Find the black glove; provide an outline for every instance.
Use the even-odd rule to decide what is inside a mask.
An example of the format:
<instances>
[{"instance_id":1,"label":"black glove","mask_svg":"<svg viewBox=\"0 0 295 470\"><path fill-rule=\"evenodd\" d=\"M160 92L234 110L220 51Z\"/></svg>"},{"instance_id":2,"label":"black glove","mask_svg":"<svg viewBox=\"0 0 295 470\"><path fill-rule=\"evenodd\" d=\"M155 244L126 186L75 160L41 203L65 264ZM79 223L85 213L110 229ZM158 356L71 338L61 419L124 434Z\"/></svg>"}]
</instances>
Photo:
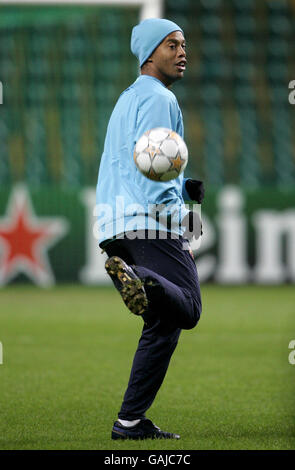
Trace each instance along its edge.
<instances>
[{"instance_id":1,"label":"black glove","mask_svg":"<svg viewBox=\"0 0 295 470\"><path fill-rule=\"evenodd\" d=\"M187 240L191 240L194 236L196 240L203 234L202 229L202 223L199 214L193 211L189 211L183 219L181 224L185 231L183 235L183 237L187 239Z\"/></svg>"},{"instance_id":2,"label":"black glove","mask_svg":"<svg viewBox=\"0 0 295 470\"><path fill-rule=\"evenodd\" d=\"M190 198L198 203L201 204L204 198L205 190L203 182L198 180L188 179L185 183L185 187Z\"/></svg>"}]
</instances>

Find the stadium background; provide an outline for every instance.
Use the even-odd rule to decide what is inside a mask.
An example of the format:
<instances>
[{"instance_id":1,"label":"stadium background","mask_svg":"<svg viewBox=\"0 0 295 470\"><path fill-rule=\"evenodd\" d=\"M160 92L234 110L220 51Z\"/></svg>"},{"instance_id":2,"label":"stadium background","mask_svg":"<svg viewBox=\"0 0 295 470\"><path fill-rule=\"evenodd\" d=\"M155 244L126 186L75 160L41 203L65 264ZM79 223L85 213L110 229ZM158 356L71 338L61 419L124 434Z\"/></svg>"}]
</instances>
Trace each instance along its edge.
<instances>
[{"instance_id":1,"label":"stadium background","mask_svg":"<svg viewBox=\"0 0 295 470\"><path fill-rule=\"evenodd\" d=\"M295 106L291 104L289 83L295 79L295 2L290 0L226 0L180 1L168 0L162 3L163 15L179 23L186 32L189 61L185 78L173 87L183 112L185 125L185 137L191 154L187 175L205 180L207 195L202 208L204 232L201 248L196 252L202 282L212 281L224 283L245 282L274 283L295 282L294 228L295 176ZM130 32L139 17L139 6L107 5L14 5L4 2L0 8L0 80L2 84L2 102L0 110L0 234L2 261L6 258L8 221L12 216L9 205L20 189L26 194L36 218L54 217L63 223L64 229L59 238L47 249L51 273L44 285L65 280L96 284L108 282L103 270L103 259L92 234L94 222L93 210L98 167L108 120L118 96L138 75L137 62L129 50ZM42 280L31 272L33 268L23 269L20 261L16 261L12 271L2 269L0 283L31 282L42 285ZM232 247L238 238L241 244Z\"/></svg>"},{"instance_id":2,"label":"stadium background","mask_svg":"<svg viewBox=\"0 0 295 470\"><path fill-rule=\"evenodd\" d=\"M290 0L173 0L140 2L147 8L162 6L162 15L174 20L184 28L188 44L188 65L185 78L173 87L184 114L186 138L190 151L188 175L204 179L207 191L202 210L204 234L200 248L194 250L202 284L203 314L196 329L183 331L163 385L148 415L162 429L180 433L181 439L176 442L112 442L110 431L127 382L132 358L142 326L141 319L130 315L104 273L104 257L100 253L93 233L96 178L108 119L120 92L137 77L137 62L128 49L131 30L145 8L118 4L74 6L47 1L27 5L1 1L0 12L0 203L0 306L0 449L76 449L176 451L198 449L295 449L295 395L295 311L295 209L294 167L295 155L295 91L290 85L295 78L295 2Z\"/></svg>"}]
</instances>

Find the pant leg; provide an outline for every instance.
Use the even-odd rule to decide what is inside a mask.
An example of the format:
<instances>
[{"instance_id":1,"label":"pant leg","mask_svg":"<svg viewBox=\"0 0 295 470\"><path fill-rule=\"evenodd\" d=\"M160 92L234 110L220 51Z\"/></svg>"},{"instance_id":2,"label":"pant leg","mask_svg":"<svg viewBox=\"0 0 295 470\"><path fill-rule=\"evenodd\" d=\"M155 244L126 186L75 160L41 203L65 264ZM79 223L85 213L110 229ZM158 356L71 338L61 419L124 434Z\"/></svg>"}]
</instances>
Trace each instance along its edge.
<instances>
[{"instance_id":1,"label":"pant leg","mask_svg":"<svg viewBox=\"0 0 295 470\"><path fill-rule=\"evenodd\" d=\"M165 336L161 326L161 335L158 331L158 325L154 323L153 327L144 326L134 358L131 370L129 381L118 417L122 419L131 420L145 417L145 412L150 408L163 381L167 371L171 357L176 347L181 330L179 329L171 331Z\"/></svg>"},{"instance_id":2,"label":"pant leg","mask_svg":"<svg viewBox=\"0 0 295 470\"><path fill-rule=\"evenodd\" d=\"M161 319L162 323L173 325L176 328L187 329L191 329L195 327L200 319L201 311L201 301L197 285L196 292L192 293L190 289L184 287L180 287L174 283L152 271L141 266L135 266L135 270L139 277L145 281L145 288L149 302L149 308L147 313L143 315L148 324L150 318L156 317Z\"/></svg>"},{"instance_id":3,"label":"pant leg","mask_svg":"<svg viewBox=\"0 0 295 470\"><path fill-rule=\"evenodd\" d=\"M124 259L128 264L132 264L139 277L145 281L145 288L149 303L148 311L143 317L147 323L151 317L161 318L164 324L173 324L175 328L188 329L194 328L199 321L202 309L201 295L196 265L188 250L183 249L183 239L170 239L162 240L136 239L132 240L122 239L111 243L106 249L109 256L116 254Z\"/></svg>"},{"instance_id":4,"label":"pant leg","mask_svg":"<svg viewBox=\"0 0 295 470\"><path fill-rule=\"evenodd\" d=\"M157 286L146 286L150 306L149 316L152 320L145 323L139 343L134 358L128 385L119 415L121 419L134 419L142 417L146 411L151 405L164 379L171 357L176 346L181 330L177 323L172 321L172 317L184 317L190 321L193 317L196 325L196 315L192 313L197 308L199 319L201 306L200 293L195 264L190 255L187 251L182 250L182 244L180 240L136 240L118 240L111 243L106 247L107 254L111 256L118 255L129 264L135 265L135 270L144 276L146 280L156 281ZM192 327L192 323L183 326ZM191 314L186 315L186 308ZM156 307L160 301L161 308ZM195 305L192 304L194 298Z\"/></svg>"}]
</instances>

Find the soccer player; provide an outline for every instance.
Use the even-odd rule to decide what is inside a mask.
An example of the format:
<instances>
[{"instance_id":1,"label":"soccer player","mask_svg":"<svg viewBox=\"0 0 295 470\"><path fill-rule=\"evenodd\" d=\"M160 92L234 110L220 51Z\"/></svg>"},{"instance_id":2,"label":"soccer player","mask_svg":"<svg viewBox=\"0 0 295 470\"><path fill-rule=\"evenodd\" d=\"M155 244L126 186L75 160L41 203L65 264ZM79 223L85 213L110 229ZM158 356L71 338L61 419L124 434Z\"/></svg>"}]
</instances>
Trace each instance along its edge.
<instances>
[{"instance_id":1,"label":"soccer player","mask_svg":"<svg viewBox=\"0 0 295 470\"><path fill-rule=\"evenodd\" d=\"M153 128L162 127L172 129L183 137L183 119L176 97L170 89L172 83L182 78L186 67L186 54L184 33L178 25L166 19L148 19L141 22L132 29L131 49L138 59L141 72L136 81L120 95L109 121L99 172L97 188L97 204L104 209L98 220L100 234L99 245L107 254L106 269L130 311L142 317L144 323L141 336L134 358L128 386L116 421L112 427L112 439L179 438L178 434L163 431L144 415L153 402L166 374L170 359L176 347L181 330L195 327L201 315L201 296L196 266L185 235L193 235L189 225L193 221L191 213L184 209L184 200L202 202L204 195L203 182L185 178L181 175L176 179L166 182L155 182L148 179L139 172L133 160L134 145L144 132ZM164 225L157 219L155 233L148 230L150 222L155 223L154 206L161 208L168 206L178 207L180 211L171 211L169 224ZM137 211L136 226L131 226L134 219L134 207L142 207L142 212ZM183 217L179 224L179 213Z\"/></svg>"}]
</instances>

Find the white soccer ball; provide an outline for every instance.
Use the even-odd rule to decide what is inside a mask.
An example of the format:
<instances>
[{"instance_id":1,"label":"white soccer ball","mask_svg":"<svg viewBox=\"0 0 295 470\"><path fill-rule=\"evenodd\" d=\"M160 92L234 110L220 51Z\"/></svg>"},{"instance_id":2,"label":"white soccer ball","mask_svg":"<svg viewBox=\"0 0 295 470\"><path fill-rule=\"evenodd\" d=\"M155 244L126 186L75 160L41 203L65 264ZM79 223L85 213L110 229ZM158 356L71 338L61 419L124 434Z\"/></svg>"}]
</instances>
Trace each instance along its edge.
<instances>
[{"instance_id":1,"label":"white soccer ball","mask_svg":"<svg viewBox=\"0 0 295 470\"><path fill-rule=\"evenodd\" d=\"M136 143L134 151L134 160L137 167L142 174L153 181L168 181L178 177L184 170L188 161L188 152L186 144L180 135L170 129L159 127L145 132Z\"/></svg>"}]
</instances>

